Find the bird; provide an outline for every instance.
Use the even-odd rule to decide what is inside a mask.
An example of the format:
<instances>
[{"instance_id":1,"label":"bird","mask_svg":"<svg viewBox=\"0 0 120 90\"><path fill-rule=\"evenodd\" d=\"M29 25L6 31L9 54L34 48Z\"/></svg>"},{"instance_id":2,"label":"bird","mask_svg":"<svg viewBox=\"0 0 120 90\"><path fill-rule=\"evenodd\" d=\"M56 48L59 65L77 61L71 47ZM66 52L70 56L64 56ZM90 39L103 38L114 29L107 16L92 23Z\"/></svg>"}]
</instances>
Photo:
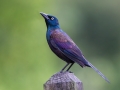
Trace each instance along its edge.
<instances>
[{"instance_id":1,"label":"bird","mask_svg":"<svg viewBox=\"0 0 120 90\"><path fill-rule=\"evenodd\" d=\"M61 74L66 68L66 72L69 72L70 68L72 67L74 63L76 63L82 67L82 68L85 67L89 67L96 71L103 79L109 83L111 82L95 67L86 59L82 53L82 52L79 48L74 42L60 27L58 19L55 16L41 12L40 13L44 19L46 24L47 30L46 34L46 38L48 43L48 45L53 52L61 59L67 63L62 69L60 72Z\"/></svg>"}]
</instances>

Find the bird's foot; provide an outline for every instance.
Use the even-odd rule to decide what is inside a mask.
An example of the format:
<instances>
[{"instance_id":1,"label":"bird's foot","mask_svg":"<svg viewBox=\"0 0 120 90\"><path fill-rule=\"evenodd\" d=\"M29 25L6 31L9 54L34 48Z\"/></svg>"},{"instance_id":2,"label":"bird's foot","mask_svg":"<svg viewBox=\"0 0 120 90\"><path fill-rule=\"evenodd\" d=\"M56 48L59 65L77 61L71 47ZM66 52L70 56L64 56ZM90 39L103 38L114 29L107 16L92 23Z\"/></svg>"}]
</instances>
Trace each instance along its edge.
<instances>
[{"instance_id":1,"label":"bird's foot","mask_svg":"<svg viewBox=\"0 0 120 90\"><path fill-rule=\"evenodd\" d=\"M69 73L73 73L74 72L68 71Z\"/></svg>"},{"instance_id":2,"label":"bird's foot","mask_svg":"<svg viewBox=\"0 0 120 90\"><path fill-rule=\"evenodd\" d=\"M61 70L61 71L56 73L56 74L63 73L68 73L66 72L70 73L74 73L70 71L65 71Z\"/></svg>"},{"instance_id":3,"label":"bird's foot","mask_svg":"<svg viewBox=\"0 0 120 90\"><path fill-rule=\"evenodd\" d=\"M65 71L65 72L72 73L74 72L69 71Z\"/></svg>"},{"instance_id":4,"label":"bird's foot","mask_svg":"<svg viewBox=\"0 0 120 90\"><path fill-rule=\"evenodd\" d=\"M62 70L58 73L63 73L63 70Z\"/></svg>"}]
</instances>

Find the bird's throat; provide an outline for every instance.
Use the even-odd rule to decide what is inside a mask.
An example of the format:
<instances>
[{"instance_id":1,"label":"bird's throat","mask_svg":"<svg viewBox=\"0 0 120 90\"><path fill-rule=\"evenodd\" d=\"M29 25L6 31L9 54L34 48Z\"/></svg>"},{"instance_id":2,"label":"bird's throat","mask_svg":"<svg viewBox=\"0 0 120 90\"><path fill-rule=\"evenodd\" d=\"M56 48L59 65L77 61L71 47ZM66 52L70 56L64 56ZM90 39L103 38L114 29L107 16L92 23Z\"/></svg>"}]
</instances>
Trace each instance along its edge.
<instances>
[{"instance_id":1,"label":"bird's throat","mask_svg":"<svg viewBox=\"0 0 120 90\"><path fill-rule=\"evenodd\" d=\"M60 26L58 25L52 26L54 25L48 25L47 27L47 31L56 30L56 29L60 29Z\"/></svg>"}]
</instances>

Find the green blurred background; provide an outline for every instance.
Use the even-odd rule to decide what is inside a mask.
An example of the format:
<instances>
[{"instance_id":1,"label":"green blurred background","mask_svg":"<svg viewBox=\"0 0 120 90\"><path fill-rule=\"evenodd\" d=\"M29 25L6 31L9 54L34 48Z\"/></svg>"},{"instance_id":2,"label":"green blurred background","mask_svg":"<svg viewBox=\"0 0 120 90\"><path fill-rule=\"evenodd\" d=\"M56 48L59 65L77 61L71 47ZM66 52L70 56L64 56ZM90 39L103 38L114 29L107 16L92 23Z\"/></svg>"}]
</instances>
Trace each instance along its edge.
<instances>
[{"instance_id":1,"label":"green blurred background","mask_svg":"<svg viewBox=\"0 0 120 90\"><path fill-rule=\"evenodd\" d=\"M120 76L120 35L120 0L107 0L103 1L97 0L0 0L0 90L43 90L43 84L55 73L61 70L61 69L66 63L61 60L56 56L52 53L47 44L46 39L46 25L43 18L38 12L43 12L54 15L59 19L60 25L63 30L68 33L75 42L80 48L84 54L87 59L95 66L110 80L111 84L106 83L96 72L89 68L84 68L82 69L79 65L75 64L71 69L79 79L83 82L84 86L84 90L119 90L120 86L119 84Z\"/></svg>"}]
</instances>

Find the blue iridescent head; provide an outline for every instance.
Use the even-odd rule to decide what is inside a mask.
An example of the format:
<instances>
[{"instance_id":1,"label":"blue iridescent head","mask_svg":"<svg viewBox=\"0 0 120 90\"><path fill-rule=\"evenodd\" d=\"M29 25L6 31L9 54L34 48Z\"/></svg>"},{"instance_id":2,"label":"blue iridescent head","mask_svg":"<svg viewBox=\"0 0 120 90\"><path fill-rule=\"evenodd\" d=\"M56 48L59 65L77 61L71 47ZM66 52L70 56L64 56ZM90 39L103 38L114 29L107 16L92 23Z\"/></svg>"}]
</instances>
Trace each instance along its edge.
<instances>
[{"instance_id":1,"label":"blue iridescent head","mask_svg":"<svg viewBox=\"0 0 120 90\"><path fill-rule=\"evenodd\" d=\"M47 27L50 26L55 26L59 25L58 19L54 16L50 15L40 12L40 14L44 17Z\"/></svg>"}]
</instances>

